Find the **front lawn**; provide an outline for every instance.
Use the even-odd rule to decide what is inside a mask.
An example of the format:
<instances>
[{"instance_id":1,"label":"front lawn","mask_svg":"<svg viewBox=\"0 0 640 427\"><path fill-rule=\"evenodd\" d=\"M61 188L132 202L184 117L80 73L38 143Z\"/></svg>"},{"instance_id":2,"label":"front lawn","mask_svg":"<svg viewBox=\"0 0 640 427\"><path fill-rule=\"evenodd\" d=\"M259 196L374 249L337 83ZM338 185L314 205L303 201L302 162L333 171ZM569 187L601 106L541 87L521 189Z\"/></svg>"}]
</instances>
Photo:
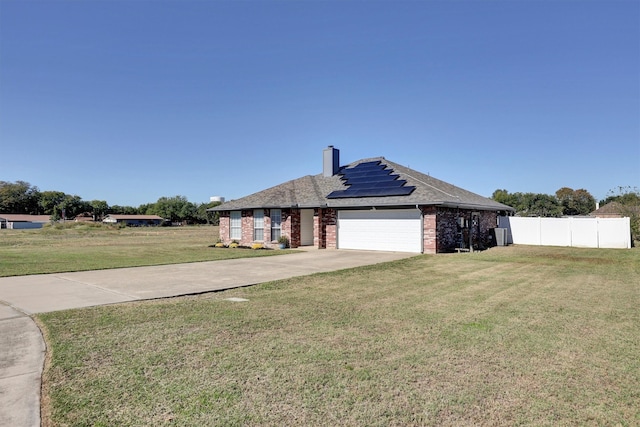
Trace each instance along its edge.
<instances>
[{"instance_id":1,"label":"front lawn","mask_svg":"<svg viewBox=\"0 0 640 427\"><path fill-rule=\"evenodd\" d=\"M44 377L44 425L192 426L197 425L457 426L462 425L639 425L640 421L640 251L528 247L506 247L475 254L422 256L395 262L297 278L197 297L132 303L37 315L47 334L50 357ZM228 301L230 297L245 298L246 302Z\"/></svg>"},{"instance_id":2,"label":"front lawn","mask_svg":"<svg viewBox=\"0 0 640 427\"><path fill-rule=\"evenodd\" d=\"M208 226L173 227L145 227L123 228L90 225L81 223L62 228L52 227L33 230L0 230L0 277L36 274L107 269L114 268L183 263L259 256L280 255L289 251L265 250L226 249L212 248L218 239L218 227Z\"/></svg>"}]
</instances>

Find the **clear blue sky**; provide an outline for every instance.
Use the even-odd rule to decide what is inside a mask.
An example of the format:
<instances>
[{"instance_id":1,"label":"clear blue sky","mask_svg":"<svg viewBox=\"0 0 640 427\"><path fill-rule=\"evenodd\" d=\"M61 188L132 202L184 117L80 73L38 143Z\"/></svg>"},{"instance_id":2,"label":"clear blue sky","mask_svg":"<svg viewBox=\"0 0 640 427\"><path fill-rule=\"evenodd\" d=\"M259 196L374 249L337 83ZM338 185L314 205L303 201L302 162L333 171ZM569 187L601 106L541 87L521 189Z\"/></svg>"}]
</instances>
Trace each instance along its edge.
<instances>
[{"instance_id":1,"label":"clear blue sky","mask_svg":"<svg viewBox=\"0 0 640 427\"><path fill-rule=\"evenodd\" d=\"M600 200L614 187L640 185L640 1L278 1L0 1L0 181L25 180L43 190L56 190L113 204L138 206L165 196L183 195L193 202L207 202L212 195L237 198L295 178L322 172L322 150L330 143L341 150L341 164L379 155L487 197L496 189L553 194L560 187L585 188Z\"/></svg>"}]
</instances>

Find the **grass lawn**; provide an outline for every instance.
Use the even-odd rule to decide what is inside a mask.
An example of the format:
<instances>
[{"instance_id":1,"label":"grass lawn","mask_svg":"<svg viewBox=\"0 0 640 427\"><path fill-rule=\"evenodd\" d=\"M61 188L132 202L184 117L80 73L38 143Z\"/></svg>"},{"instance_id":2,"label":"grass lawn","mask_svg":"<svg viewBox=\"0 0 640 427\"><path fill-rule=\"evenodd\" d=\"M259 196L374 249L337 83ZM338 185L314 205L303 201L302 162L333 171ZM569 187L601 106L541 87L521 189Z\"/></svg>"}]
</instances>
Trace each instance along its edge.
<instances>
[{"instance_id":1,"label":"grass lawn","mask_svg":"<svg viewBox=\"0 0 640 427\"><path fill-rule=\"evenodd\" d=\"M405 426L410 425L458 426L463 425L639 425L640 417L640 251L525 247L506 247L473 254L422 256L380 265L313 275L196 297L132 303L37 315L47 336L49 356L44 376L44 425L142 426L249 425ZM230 297L246 298L247 302L228 301Z\"/></svg>"},{"instance_id":2,"label":"grass lawn","mask_svg":"<svg viewBox=\"0 0 640 427\"><path fill-rule=\"evenodd\" d=\"M35 274L105 269L112 268L208 261L244 257L276 255L286 253L282 251L209 248L218 240L218 227L209 226L177 227L148 227L130 228L100 227L84 224L78 224L70 227L60 228L49 227L33 230L0 230L0 277Z\"/></svg>"}]
</instances>

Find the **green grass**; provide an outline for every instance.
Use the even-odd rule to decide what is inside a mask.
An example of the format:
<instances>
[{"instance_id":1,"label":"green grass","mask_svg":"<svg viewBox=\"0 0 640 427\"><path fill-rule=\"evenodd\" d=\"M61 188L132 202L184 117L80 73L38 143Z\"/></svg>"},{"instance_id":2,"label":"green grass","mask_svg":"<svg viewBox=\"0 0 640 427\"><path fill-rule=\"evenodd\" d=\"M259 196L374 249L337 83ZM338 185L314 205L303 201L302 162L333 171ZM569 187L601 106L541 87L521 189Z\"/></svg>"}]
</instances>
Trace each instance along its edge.
<instances>
[{"instance_id":1,"label":"green grass","mask_svg":"<svg viewBox=\"0 0 640 427\"><path fill-rule=\"evenodd\" d=\"M302 277L197 297L133 303L38 315L48 336L50 359L44 377L45 425L191 426L196 425L349 425L353 426L460 425L640 425L640 252L636 250L600 250L557 248L507 247L474 254L421 256L391 263ZM249 302L230 302L228 297L243 297Z\"/></svg>"},{"instance_id":2,"label":"green grass","mask_svg":"<svg viewBox=\"0 0 640 427\"><path fill-rule=\"evenodd\" d=\"M23 275L90 270L219 260L224 259L284 254L289 251L278 251L210 248L218 240L218 227L209 226L181 227L152 227L130 228L100 227L84 224L61 228L51 227L34 230L0 230L0 277Z\"/></svg>"}]
</instances>

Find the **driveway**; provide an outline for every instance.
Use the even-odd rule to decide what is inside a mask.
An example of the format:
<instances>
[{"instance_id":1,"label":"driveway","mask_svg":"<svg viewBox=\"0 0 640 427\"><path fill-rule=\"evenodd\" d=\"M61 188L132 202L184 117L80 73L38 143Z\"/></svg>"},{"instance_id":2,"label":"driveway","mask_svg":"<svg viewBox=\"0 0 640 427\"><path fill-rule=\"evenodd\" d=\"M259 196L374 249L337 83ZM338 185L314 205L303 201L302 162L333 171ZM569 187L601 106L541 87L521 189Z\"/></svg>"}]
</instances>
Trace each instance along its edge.
<instances>
[{"instance_id":1,"label":"driveway","mask_svg":"<svg viewBox=\"0 0 640 427\"><path fill-rule=\"evenodd\" d=\"M417 254L390 252L334 250L310 250L287 255L171 265L0 278L0 426L31 427L40 425L40 385L45 353L45 345L39 330L29 315L39 313L148 299L187 295L228 289L299 276L385 262L410 257Z\"/></svg>"}]
</instances>

